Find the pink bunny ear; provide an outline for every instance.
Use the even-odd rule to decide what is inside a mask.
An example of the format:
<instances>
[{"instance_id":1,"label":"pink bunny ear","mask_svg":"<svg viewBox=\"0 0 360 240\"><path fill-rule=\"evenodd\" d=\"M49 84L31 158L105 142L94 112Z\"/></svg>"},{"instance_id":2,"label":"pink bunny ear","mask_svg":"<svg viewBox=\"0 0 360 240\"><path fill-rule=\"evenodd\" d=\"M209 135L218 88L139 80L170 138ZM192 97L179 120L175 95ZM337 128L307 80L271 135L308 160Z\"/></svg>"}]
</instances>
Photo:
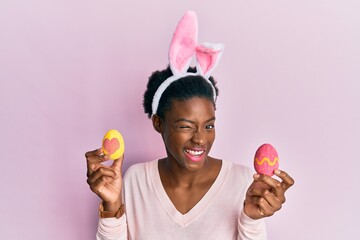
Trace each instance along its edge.
<instances>
[{"instance_id":1,"label":"pink bunny ear","mask_svg":"<svg viewBox=\"0 0 360 240\"><path fill-rule=\"evenodd\" d=\"M178 24L173 36L170 46L169 53L169 57L170 67L174 75L180 75L186 73L189 66L193 57L197 43L198 35L198 25L196 13L192 11L187 11Z\"/></svg>"},{"instance_id":2,"label":"pink bunny ear","mask_svg":"<svg viewBox=\"0 0 360 240\"><path fill-rule=\"evenodd\" d=\"M220 59L223 52L224 46L223 44L219 44L203 43L203 44L196 47L196 58L198 63L197 66L197 72L202 75L208 78L210 77L212 72L218 63Z\"/></svg>"}]
</instances>

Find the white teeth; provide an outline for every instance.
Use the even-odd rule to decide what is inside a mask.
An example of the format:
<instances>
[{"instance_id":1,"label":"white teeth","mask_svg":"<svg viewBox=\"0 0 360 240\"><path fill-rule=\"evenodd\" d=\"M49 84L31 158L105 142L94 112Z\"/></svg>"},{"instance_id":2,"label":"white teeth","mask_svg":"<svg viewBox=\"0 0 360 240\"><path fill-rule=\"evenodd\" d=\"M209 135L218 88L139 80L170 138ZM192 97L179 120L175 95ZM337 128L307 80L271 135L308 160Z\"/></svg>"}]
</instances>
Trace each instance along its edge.
<instances>
[{"instance_id":1,"label":"white teeth","mask_svg":"<svg viewBox=\"0 0 360 240\"><path fill-rule=\"evenodd\" d=\"M198 156L204 153L204 151L198 151L190 150L186 149L185 151L190 154L196 156Z\"/></svg>"}]
</instances>

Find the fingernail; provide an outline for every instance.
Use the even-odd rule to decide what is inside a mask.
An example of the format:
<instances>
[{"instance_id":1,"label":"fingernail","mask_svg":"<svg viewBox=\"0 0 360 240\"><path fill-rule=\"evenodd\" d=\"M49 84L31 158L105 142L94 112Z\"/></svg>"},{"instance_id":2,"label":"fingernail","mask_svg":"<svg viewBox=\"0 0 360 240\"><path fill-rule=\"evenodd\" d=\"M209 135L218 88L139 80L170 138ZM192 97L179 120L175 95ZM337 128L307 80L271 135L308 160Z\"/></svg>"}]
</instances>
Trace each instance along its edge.
<instances>
[{"instance_id":1,"label":"fingernail","mask_svg":"<svg viewBox=\"0 0 360 240\"><path fill-rule=\"evenodd\" d=\"M257 179L261 176L259 174L255 174L253 175L254 179Z\"/></svg>"},{"instance_id":2,"label":"fingernail","mask_svg":"<svg viewBox=\"0 0 360 240\"><path fill-rule=\"evenodd\" d=\"M276 169L275 168L274 173L278 175L279 174L282 172L278 169Z\"/></svg>"},{"instance_id":3,"label":"fingernail","mask_svg":"<svg viewBox=\"0 0 360 240\"><path fill-rule=\"evenodd\" d=\"M95 168L95 165L93 164L90 165L91 170L95 171L94 170Z\"/></svg>"}]
</instances>

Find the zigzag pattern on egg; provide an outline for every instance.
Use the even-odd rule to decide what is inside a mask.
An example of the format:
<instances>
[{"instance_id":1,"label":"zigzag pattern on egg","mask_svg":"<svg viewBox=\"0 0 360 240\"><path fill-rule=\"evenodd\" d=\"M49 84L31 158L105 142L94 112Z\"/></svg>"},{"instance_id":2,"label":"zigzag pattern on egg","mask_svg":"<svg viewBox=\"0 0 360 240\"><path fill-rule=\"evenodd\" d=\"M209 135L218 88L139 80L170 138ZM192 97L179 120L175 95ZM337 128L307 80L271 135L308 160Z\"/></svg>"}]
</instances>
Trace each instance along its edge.
<instances>
[{"instance_id":1,"label":"zigzag pattern on egg","mask_svg":"<svg viewBox=\"0 0 360 240\"><path fill-rule=\"evenodd\" d=\"M255 158L255 162L256 161L258 165L263 165L265 161L266 162L268 162L266 163L270 166L274 166L278 161L278 158L277 157L273 159L275 160L271 161L272 160L266 157L265 157L261 160L260 160L257 158Z\"/></svg>"}]
</instances>

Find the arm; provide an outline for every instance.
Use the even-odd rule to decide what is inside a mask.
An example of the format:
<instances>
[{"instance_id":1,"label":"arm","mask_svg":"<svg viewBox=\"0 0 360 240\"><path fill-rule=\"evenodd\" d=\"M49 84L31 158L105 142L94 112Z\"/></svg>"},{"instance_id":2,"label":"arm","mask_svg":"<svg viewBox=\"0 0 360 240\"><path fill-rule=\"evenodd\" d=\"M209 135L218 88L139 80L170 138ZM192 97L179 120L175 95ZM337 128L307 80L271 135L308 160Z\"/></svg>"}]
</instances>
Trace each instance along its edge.
<instances>
[{"instance_id":1,"label":"arm","mask_svg":"<svg viewBox=\"0 0 360 240\"><path fill-rule=\"evenodd\" d=\"M122 166L124 157L122 156L117 160L114 161L111 166L106 166L102 164L105 161L109 160L109 156L102 153L100 148L99 149L85 153L87 161L87 182L93 192L99 196L102 201L103 210L107 212L114 213L114 217L106 218L100 218L99 220L98 231L96 237L98 240L115 239L127 239L127 229L126 214L118 215L119 219L115 218L115 213L119 210L122 205Z\"/></svg>"},{"instance_id":2,"label":"arm","mask_svg":"<svg viewBox=\"0 0 360 240\"><path fill-rule=\"evenodd\" d=\"M239 220L239 235L238 239L244 240L247 239L256 240L254 239L263 240L267 239L266 228L263 218L265 217L272 216L276 211L280 210L285 201L285 191L294 184L294 180L284 171L276 170L275 173L282 181L279 181L266 175L255 174L253 182L248 189L244 203L244 207Z\"/></svg>"},{"instance_id":3,"label":"arm","mask_svg":"<svg viewBox=\"0 0 360 240\"><path fill-rule=\"evenodd\" d=\"M244 204L244 213L248 216L253 219L260 219L265 217L272 216L276 211L280 210L282 206L285 202L285 193L294 183L294 181L285 171L275 170L275 175L281 179L281 182L269 176L261 174L261 175L255 173L253 182L250 186L246 194L246 198Z\"/></svg>"},{"instance_id":4,"label":"arm","mask_svg":"<svg viewBox=\"0 0 360 240\"><path fill-rule=\"evenodd\" d=\"M127 228L126 215L124 214L123 216L118 219L114 218L101 218L99 219L98 230L96 236L96 240L127 240Z\"/></svg>"},{"instance_id":5,"label":"arm","mask_svg":"<svg viewBox=\"0 0 360 240\"><path fill-rule=\"evenodd\" d=\"M262 219L256 220L252 219L245 214L243 210L242 209L241 214L239 220L238 227L238 231L239 235L238 236L238 240L266 240L267 238L267 234L265 221Z\"/></svg>"}]
</instances>

